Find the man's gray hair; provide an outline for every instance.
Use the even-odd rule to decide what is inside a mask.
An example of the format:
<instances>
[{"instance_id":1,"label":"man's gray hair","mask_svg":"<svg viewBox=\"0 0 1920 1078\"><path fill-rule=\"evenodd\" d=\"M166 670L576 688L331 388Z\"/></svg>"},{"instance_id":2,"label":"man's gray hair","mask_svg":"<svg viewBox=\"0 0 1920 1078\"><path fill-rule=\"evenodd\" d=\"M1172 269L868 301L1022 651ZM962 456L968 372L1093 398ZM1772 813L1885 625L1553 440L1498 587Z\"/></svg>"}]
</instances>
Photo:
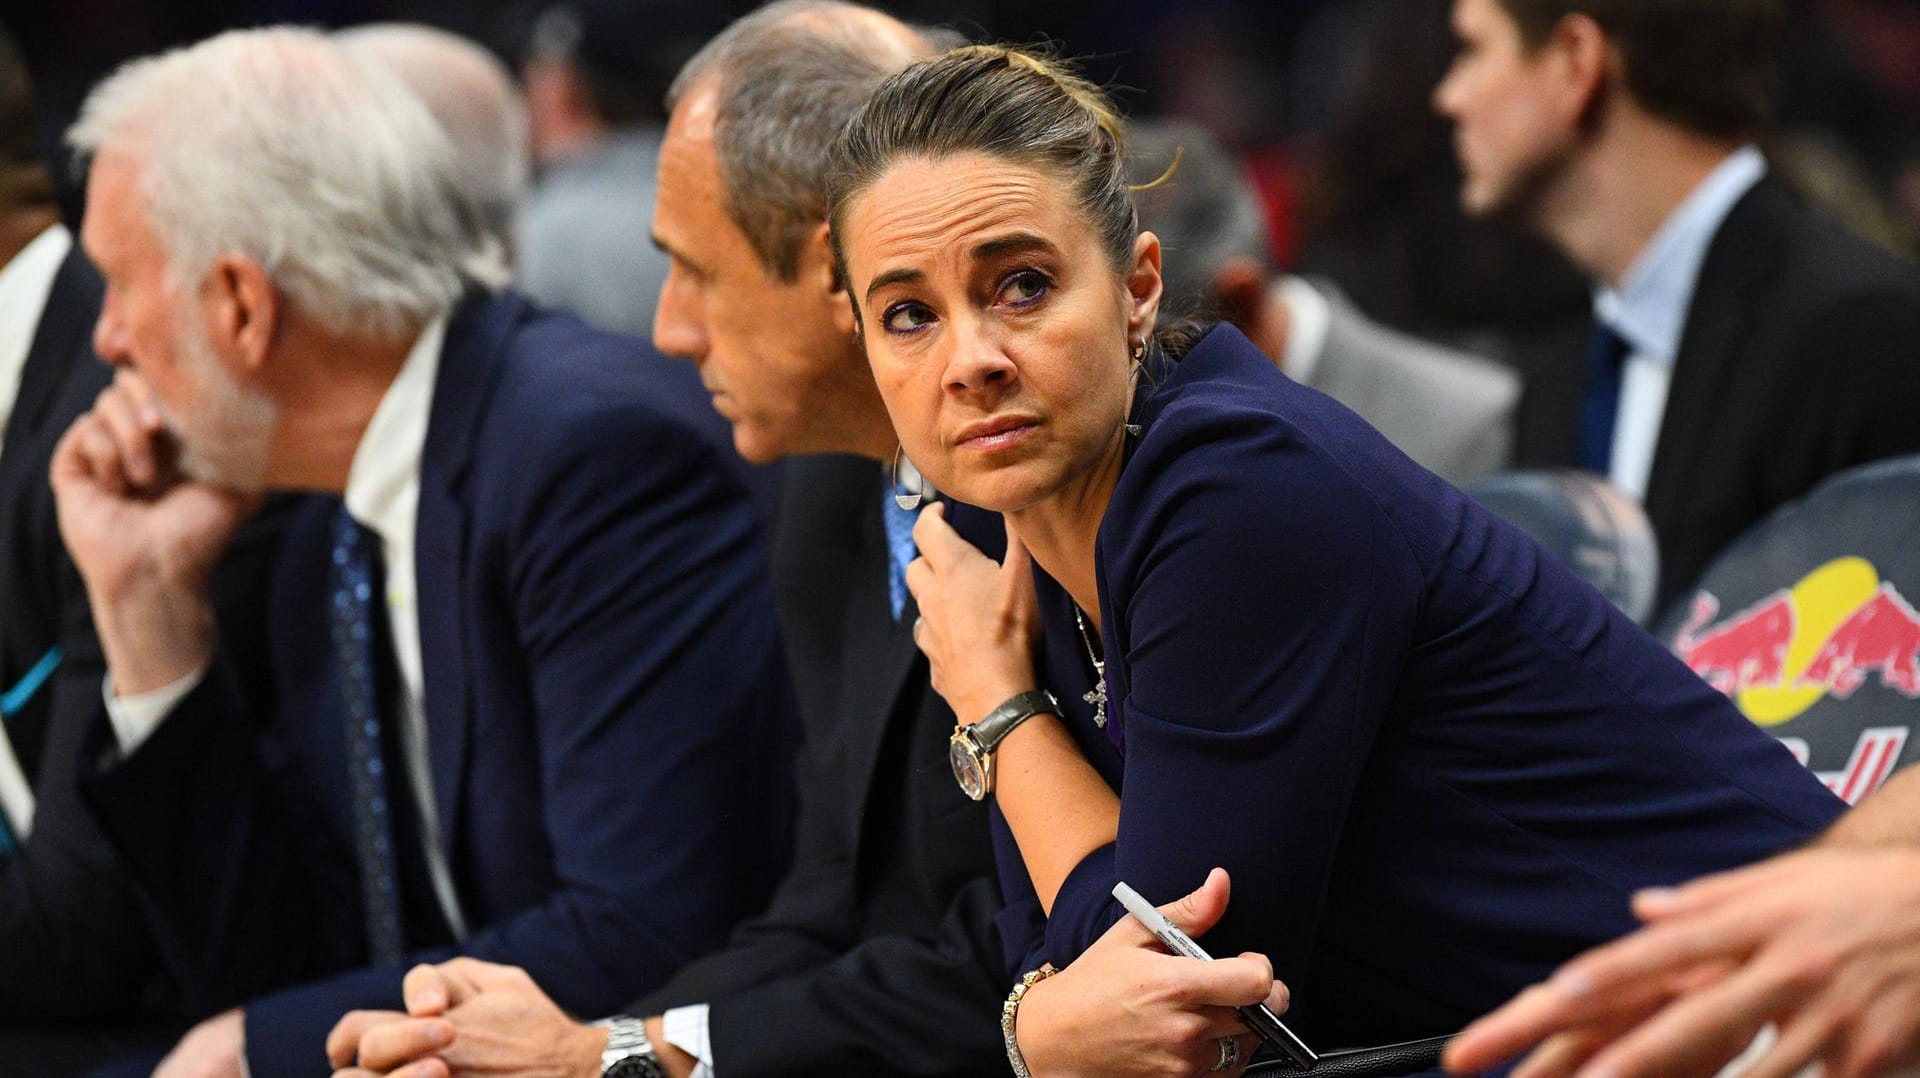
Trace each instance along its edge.
<instances>
[{"instance_id":1,"label":"man's gray hair","mask_svg":"<svg viewBox=\"0 0 1920 1078\"><path fill-rule=\"evenodd\" d=\"M226 32L197 44L125 64L91 92L67 138L81 154L127 153L138 168L146 218L167 253L170 275L182 286L197 285L217 257L235 252L258 260L295 305L333 333L403 335L454 305L466 285L463 269L486 250L486 232L462 182L453 145L417 97L383 66L357 59L319 32L288 27Z\"/></svg>"},{"instance_id":2,"label":"man's gray hair","mask_svg":"<svg viewBox=\"0 0 1920 1078\"><path fill-rule=\"evenodd\" d=\"M384 64L421 99L451 139L460 161L460 174L481 212L496 249L470 271L491 286L506 284L515 214L529 187L529 118L527 105L509 69L492 52L465 37L433 27L411 23L375 23L338 31L335 38L356 56Z\"/></svg>"},{"instance_id":3,"label":"man's gray hair","mask_svg":"<svg viewBox=\"0 0 1920 1078\"><path fill-rule=\"evenodd\" d=\"M685 95L712 82L717 98L715 137L727 208L769 270L788 282L794 279L803 242L827 217L828 151L837 135L879 84L908 65L962 40L945 31L910 28L904 35L876 32L877 21L891 18L871 9L838 0L780 0L736 21L688 60L672 83L666 103L670 112Z\"/></svg>"},{"instance_id":4,"label":"man's gray hair","mask_svg":"<svg viewBox=\"0 0 1920 1078\"><path fill-rule=\"evenodd\" d=\"M1164 247L1162 278L1169 306L1176 311L1195 315L1210 314L1214 305L1212 279L1230 260L1248 258L1263 271L1271 272L1265 217L1258 197L1240 162L1203 128L1184 120L1137 120L1130 123L1128 137L1129 179L1137 188L1154 184L1178 158L1178 165L1164 183L1136 190L1135 199L1141 228L1155 233Z\"/></svg>"}]
</instances>

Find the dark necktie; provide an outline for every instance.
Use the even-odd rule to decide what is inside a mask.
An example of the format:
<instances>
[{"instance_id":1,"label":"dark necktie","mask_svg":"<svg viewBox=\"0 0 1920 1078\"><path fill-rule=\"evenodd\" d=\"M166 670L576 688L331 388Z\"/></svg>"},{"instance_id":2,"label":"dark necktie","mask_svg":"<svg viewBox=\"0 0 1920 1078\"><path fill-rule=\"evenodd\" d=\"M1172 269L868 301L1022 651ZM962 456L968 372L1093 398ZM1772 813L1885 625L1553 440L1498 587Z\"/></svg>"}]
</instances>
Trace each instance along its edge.
<instances>
[{"instance_id":1,"label":"dark necktie","mask_svg":"<svg viewBox=\"0 0 1920 1078\"><path fill-rule=\"evenodd\" d=\"M1617 422L1624 361L1630 350L1628 342L1604 322L1595 322L1589 350L1590 375L1579 415L1579 447L1578 464L1585 469L1606 477L1610 472L1613 441Z\"/></svg>"},{"instance_id":2,"label":"dark necktie","mask_svg":"<svg viewBox=\"0 0 1920 1078\"><path fill-rule=\"evenodd\" d=\"M333 524L331 634L340 681L355 830L355 842L371 961L379 966L399 966L403 958L392 822L382 745L376 659L376 604L379 600L377 538L351 517L343 505Z\"/></svg>"}]
</instances>

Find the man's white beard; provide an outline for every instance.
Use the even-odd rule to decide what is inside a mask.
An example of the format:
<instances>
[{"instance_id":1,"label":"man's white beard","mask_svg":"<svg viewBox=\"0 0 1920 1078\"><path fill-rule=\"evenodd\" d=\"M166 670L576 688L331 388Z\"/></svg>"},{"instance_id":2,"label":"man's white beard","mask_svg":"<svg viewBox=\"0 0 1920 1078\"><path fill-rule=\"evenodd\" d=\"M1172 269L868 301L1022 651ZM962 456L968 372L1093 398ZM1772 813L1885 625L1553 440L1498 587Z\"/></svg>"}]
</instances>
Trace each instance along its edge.
<instances>
[{"instance_id":1,"label":"man's white beard","mask_svg":"<svg viewBox=\"0 0 1920 1078\"><path fill-rule=\"evenodd\" d=\"M246 493L262 491L268 466L268 451L278 417L277 405L263 392L238 382L219 361L197 312L185 311L177 323L182 327L175 345L183 376L190 384L198 407L191 418L166 414L167 422L180 441L180 469L193 480Z\"/></svg>"}]
</instances>

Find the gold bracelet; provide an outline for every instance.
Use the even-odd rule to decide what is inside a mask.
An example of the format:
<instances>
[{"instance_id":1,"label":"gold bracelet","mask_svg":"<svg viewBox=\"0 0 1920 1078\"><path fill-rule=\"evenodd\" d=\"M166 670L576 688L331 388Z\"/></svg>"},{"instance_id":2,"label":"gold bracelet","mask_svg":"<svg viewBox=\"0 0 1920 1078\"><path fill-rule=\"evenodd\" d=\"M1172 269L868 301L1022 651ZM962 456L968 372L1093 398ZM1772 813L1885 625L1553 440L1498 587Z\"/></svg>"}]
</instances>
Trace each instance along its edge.
<instances>
[{"instance_id":1,"label":"gold bracelet","mask_svg":"<svg viewBox=\"0 0 1920 1078\"><path fill-rule=\"evenodd\" d=\"M1057 971L1049 963L1025 974L1013 987L1003 1005L1001 1024L1007 1057L1016 1078L1032 1078L1018 1046L1015 1029L1018 1008L1025 994L1038 982L1054 975Z\"/></svg>"}]
</instances>

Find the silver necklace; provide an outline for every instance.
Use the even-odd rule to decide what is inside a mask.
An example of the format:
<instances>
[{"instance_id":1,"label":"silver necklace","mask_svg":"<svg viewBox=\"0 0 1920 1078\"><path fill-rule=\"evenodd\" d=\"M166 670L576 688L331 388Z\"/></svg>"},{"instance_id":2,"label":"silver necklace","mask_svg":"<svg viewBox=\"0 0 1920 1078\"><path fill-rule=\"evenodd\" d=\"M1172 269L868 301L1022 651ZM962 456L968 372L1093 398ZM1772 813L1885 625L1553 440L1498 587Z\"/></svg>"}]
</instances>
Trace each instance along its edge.
<instances>
[{"instance_id":1,"label":"silver necklace","mask_svg":"<svg viewBox=\"0 0 1920 1078\"><path fill-rule=\"evenodd\" d=\"M1105 677L1105 662L1095 653L1083 615L1076 603L1073 609L1078 629L1097 678L1096 688L1081 695L1082 699L1095 709L1094 720L1096 727L1103 729L1106 725L1107 687Z\"/></svg>"}]
</instances>

